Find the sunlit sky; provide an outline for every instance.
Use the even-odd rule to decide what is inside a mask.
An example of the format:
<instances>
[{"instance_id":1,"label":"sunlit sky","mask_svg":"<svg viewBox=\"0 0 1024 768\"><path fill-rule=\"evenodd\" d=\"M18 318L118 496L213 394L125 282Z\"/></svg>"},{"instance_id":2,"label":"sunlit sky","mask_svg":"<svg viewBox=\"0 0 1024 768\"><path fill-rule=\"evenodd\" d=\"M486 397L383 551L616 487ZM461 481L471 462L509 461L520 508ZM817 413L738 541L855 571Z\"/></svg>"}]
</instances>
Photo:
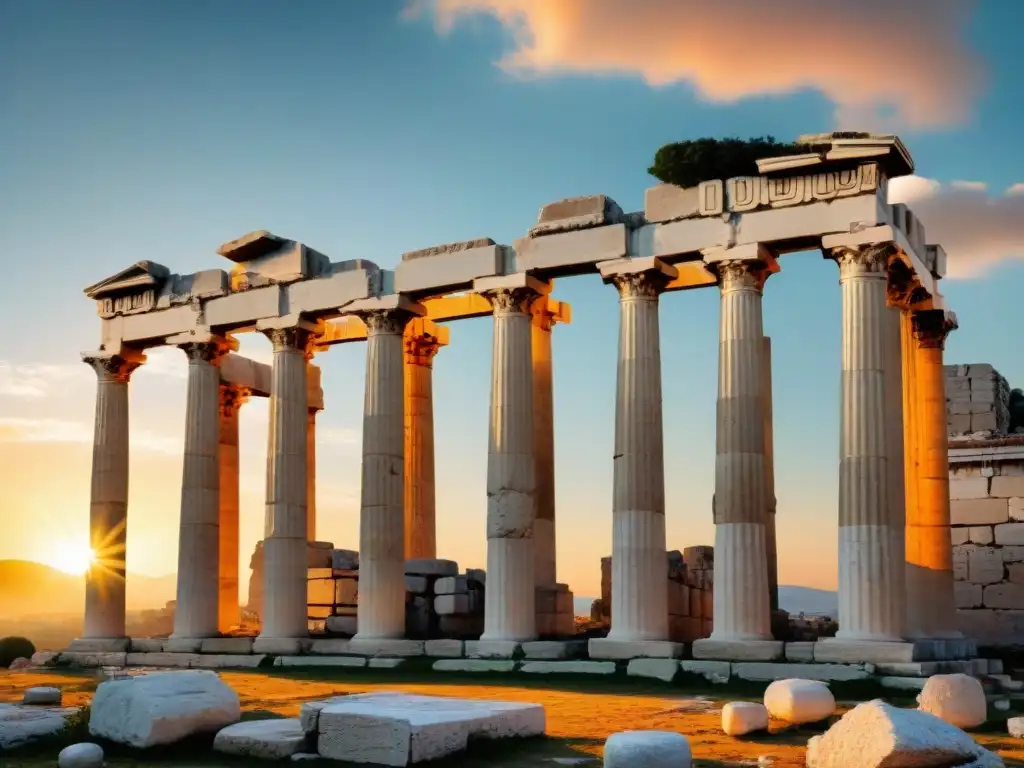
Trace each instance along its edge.
<instances>
[{"instance_id":1,"label":"sunlit sky","mask_svg":"<svg viewBox=\"0 0 1024 768\"><path fill-rule=\"evenodd\" d=\"M702 136L795 135L838 128L895 129L915 156L918 176L893 186L925 220L929 241L947 244L953 273L943 288L962 325L948 343L948 362L990 361L1016 385L1024 385L1024 357L1016 331L1024 325L1024 215L1019 48L1024 2L933 0L923 14L919 0L802 0L702 2L682 0L338 0L141 3L131 0L0 0L0 230L3 234L0 366L0 558L67 559L87 537L95 376L77 357L99 343L99 322L81 289L144 258L182 273L231 265L215 254L218 244L262 227L306 243L338 260L360 257L392 268L405 250L485 236L507 243L526 233L543 203L581 194L607 193L628 210L641 210L653 152L665 142ZM765 289L765 329L773 338L780 581L829 588L836 583L840 299L837 268L818 253L788 255ZM559 281L554 295L573 304L573 325L556 327L554 340L558 573L581 596L599 592L599 557L610 553L617 296L594 276ZM668 539L671 548L711 542L718 304L715 289L666 296L661 304ZM438 553L471 568L485 565L485 494L490 322L482 319L453 323L450 344L435 360ZM186 362L181 351L157 351L131 381L132 447L128 571L159 576L176 569ZM320 538L351 549L357 546L364 347L350 344L321 355L327 409L319 419L317 503ZM263 524L267 407L253 400L242 413L242 563L246 566ZM242 352L269 360L269 342L246 336Z\"/></svg>"}]
</instances>

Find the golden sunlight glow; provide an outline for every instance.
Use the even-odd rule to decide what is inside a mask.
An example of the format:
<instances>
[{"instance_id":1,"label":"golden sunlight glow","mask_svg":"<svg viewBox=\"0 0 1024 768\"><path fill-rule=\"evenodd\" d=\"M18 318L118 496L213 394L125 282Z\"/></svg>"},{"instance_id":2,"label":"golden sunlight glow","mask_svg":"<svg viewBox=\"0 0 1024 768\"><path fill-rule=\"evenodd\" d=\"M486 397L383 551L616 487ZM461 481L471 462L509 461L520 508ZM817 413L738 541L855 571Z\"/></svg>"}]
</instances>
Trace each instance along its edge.
<instances>
[{"instance_id":1,"label":"golden sunlight glow","mask_svg":"<svg viewBox=\"0 0 1024 768\"><path fill-rule=\"evenodd\" d=\"M95 559L93 551L86 542L63 540L55 543L44 563L71 575L84 575L89 569Z\"/></svg>"}]
</instances>

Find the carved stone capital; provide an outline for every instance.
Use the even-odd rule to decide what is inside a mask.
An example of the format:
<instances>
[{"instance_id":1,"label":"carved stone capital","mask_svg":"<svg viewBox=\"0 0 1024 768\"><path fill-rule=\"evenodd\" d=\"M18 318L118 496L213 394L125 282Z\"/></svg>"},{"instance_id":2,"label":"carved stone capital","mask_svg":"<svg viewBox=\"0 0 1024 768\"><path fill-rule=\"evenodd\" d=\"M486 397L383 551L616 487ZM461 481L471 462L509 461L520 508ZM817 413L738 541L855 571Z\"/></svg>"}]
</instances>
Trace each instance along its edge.
<instances>
[{"instance_id":1,"label":"carved stone capital","mask_svg":"<svg viewBox=\"0 0 1024 768\"><path fill-rule=\"evenodd\" d=\"M405 360L407 364L432 367L432 360L442 346L437 339L428 335L417 334L413 336L405 336L403 341Z\"/></svg>"},{"instance_id":2,"label":"carved stone capital","mask_svg":"<svg viewBox=\"0 0 1024 768\"><path fill-rule=\"evenodd\" d=\"M213 341L207 342L191 342L179 345L179 347L186 355L189 361L200 361L218 365L230 351L229 347L219 342Z\"/></svg>"},{"instance_id":3,"label":"carved stone capital","mask_svg":"<svg viewBox=\"0 0 1024 768\"><path fill-rule=\"evenodd\" d=\"M856 277L887 277L889 261L894 251L893 245L889 243L854 247L843 246L831 249L830 257L836 261L840 269L841 280Z\"/></svg>"},{"instance_id":4,"label":"carved stone capital","mask_svg":"<svg viewBox=\"0 0 1024 768\"><path fill-rule=\"evenodd\" d=\"M742 260L726 260L715 263L712 269L719 275L719 283L721 291L751 290L762 291L767 278L771 273L766 264L761 261L744 259Z\"/></svg>"},{"instance_id":5,"label":"carved stone capital","mask_svg":"<svg viewBox=\"0 0 1024 768\"><path fill-rule=\"evenodd\" d=\"M272 342L274 353L290 349L295 349L308 356L313 338L313 333L307 329L295 327L265 330L264 334Z\"/></svg>"},{"instance_id":6,"label":"carved stone capital","mask_svg":"<svg viewBox=\"0 0 1024 768\"><path fill-rule=\"evenodd\" d=\"M492 304L494 314L525 314L529 313L531 305L540 294L528 287L517 287L515 288L503 288L485 291L481 294Z\"/></svg>"},{"instance_id":7,"label":"carved stone capital","mask_svg":"<svg viewBox=\"0 0 1024 768\"><path fill-rule=\"evenodd\" d=\"M649 271L615 275L611 279L619 293L621 299L642 299L655 300L669 282L669 277L660 271L651 270Z\"/></svg>"},{"instance_id":8,"label":"carved stone capital","mask_svg":"<svg viewBox=\"0 0 1024 768\"><path fill-rule=\"evenodd\" d=\"M387 334L402 334L406 325L414 316L408 312L400 309L390 309L386 310L369 310L359 314L366 326L368 335Z\"/></svg>"},{"instance_id":9,"label":"carved stone capital","mask_svg":"<svg viewBox=\"0 0 1024 768\"><path fill-rule=\"evenodd\" d=\"M913 335L919 347L925 349L943 349L945 341L949 333L958 327L955 317L942 310L920 310L911 313Z\"/></svg>"},{"instance_id":10,"label":"carved stone capital","mask_svg":"<svg viewBox=\"0 0 1024 768\"><path fill-rule=\"evenodd\" d=\"M242 405L248 401L251 393L248 388L235 385L222 383L219 388L219 406L221 415L225 417L231 417L238 413Z\"/></svg>"},{"instance_id":11,"label":"carved stone capital","mask_svg":"<svg viewBox=\"0 0 1024 768\"><path fill-rule=\"evenodd\" d=\"M104 355L83 356L83 361L95 371L100 382L109 382L128 383L133 372L142 365L143 360L131 360L115 355L110 356Z\"/></svg>"}]
</instances>

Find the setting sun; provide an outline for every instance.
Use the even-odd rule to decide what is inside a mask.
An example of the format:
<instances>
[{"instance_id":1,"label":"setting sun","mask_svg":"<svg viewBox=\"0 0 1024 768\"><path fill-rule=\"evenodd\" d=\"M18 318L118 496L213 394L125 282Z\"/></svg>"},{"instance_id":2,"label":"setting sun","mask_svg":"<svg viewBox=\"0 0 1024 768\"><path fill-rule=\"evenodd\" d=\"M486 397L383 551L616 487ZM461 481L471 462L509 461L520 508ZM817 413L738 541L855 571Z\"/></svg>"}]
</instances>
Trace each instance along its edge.
<instances>
[{"instance_id":1,"label":"setting sun","mask_svg":"<svg viewBox=\"0 0 1024 768\"><path fill-rule=\"evenodd\" d=\"M46 564L58 569L66 573L76 575L82 575L86 573L94 560L94 553L87 543L64 540L56 542L45 560Z\"/></svg>"}]
</instances>

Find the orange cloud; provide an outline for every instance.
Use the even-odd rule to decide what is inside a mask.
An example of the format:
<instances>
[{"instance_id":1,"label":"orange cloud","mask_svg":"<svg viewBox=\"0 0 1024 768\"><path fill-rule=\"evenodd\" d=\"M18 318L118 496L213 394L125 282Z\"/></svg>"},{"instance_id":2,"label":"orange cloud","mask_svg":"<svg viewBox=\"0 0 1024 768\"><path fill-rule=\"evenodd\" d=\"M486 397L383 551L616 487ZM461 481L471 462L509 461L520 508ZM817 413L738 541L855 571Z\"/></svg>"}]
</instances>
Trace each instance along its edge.
<instances>
[{"instance_id":1,"label":"orange cloud","mask_svg":"<svg viewBox=\"0 0 1024 768\"><path fill-rule=\"evenodd\" d=\"M637 74L654 87L688 81L706 100L729 103L751 95L790 93L805 89L817 89L836 104L839 127L865 129L887 121L911 128L958 123L966 118L981 75L979 65L958 34L974 3L964 0L807 0L559 0L410 0L409 14L431 11L440 32L447 32L461 19L483 14L493 16L512 32L515 48L499 62L504 69L522 74L545 75L566 73Z\"/></svg>"},{"instance_id":2,"label":"orange cloud","mask_svg":"<svg viewBox=\"0 0 1024 768\"><path fill-rule=\"evenodd\" d=\"M889 201L906 203L924 225L928 243L940 243L947 252L949 277L964 278L979 276L998 263L1010 259L1024 259L1024 184L1014 184L1000 195L992 196L984 183L957 181L946 184L917 176L894 178L889 184Z\"/></svg>"}]
</instances>

